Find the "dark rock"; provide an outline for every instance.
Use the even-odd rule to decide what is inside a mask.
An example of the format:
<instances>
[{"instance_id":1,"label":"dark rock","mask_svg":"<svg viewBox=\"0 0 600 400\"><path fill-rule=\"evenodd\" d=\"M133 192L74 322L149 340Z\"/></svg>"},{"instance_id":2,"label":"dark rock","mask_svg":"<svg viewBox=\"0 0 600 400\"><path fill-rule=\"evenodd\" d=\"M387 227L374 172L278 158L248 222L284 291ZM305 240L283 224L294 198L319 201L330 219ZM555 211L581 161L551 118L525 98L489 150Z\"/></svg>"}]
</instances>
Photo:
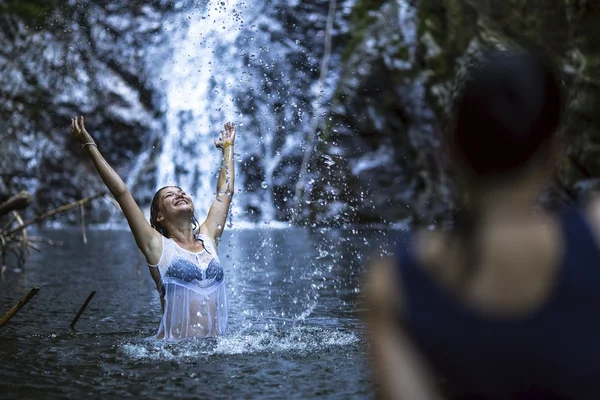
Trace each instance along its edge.
<instances>
[{"instance_id":1,"label":"dark rock","mask_svg":"<svg viewBox=\"0 0 600 400\"><path fill-rule=\"evenodd\" d=\"M558 0L543 3L512 0L502 2L459 0L446 1L424 0L419 2L365 1L358 0L350 17L350 28L345 36L344 63L332 114L336 123L345 127L327 139L331 144L344 143L339 146L350 165L360 165L363 159L388 149L392 154L383 166L375 164L353 177L362 183L361 193L368 193L361 219L367 220L381 216L382 212L391 213L394 220L402 217L407 208L414 220L427 223L446 218L457 201L456 185L452 185L448 164L439 137L450 114L449 106L470 66L475 62L483 49L534 46L543 48L562 66L564 82L571 93L567 120L563 132L569 157L560 162L561 185L543 196L546 203L569 202L573 193L591 190L595 185L573 185L586 176L573 160L594 177L600 175L598 102L600 98L600 49L595 42L600 25L595 22L600 15L600 8L593 2L566 2ZM358 197L360 192L354 191L349 197ZM367 210L372 203L376 207L371 211Z\"/></svg>"},{"instance_id":2,"label":"dark rock","mask_svg":"<svg viewBox=\"0 0 600 400\"><path fill-rule=\"evenodd\" d=\"M6 192L13 193L25 189L33 189L36 211L41 212L92 194L104 187L86 154L70 135L70 118L85 114L87 125L107 160L126 178L123 168L129 168L133 156L142 151L151 131L158 125L161 94L148 77L154 66L147 62L145 54L153 53L160 59L162 39L157 33L173 12L174 4L188 8L192 2L155 2L152 6L125 2L65 1L7 2L3 5L3 12L0 16L1 71L0 78L0 129L2 133L2 146L0 150L0 172Z\"/></svg>"}]
</instances>

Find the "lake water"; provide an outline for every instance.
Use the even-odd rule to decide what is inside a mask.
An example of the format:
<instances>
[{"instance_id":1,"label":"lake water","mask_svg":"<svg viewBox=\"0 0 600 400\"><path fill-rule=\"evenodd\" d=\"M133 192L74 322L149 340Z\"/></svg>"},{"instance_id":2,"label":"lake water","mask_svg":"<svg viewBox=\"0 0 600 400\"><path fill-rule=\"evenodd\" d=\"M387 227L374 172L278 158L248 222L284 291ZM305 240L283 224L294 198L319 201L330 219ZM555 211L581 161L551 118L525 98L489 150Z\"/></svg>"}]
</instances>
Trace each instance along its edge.
<instances>
[{"instance_id":1,"label":"lake water","mask_svg":"<svg viewBox=\"0 0 600 400\"><path fill-rule=\"evenodd\" d=\"M115 399L129 398L226 399L242 398L281 399L285 398L364 399L373 398L366 353L363 325L358 318L360 283L366 257L393 233L383 230L272 228L266 225L262 228L227 230L222 239L219 252L226 272L230 309L228 335L218 338L165 342L153 339L161 319L158 292L128 230L87 230L88 243L84 244L79 229L40 230L34 235L64 242L62 246L41 245L42 251L31 255L22 272L15 271L11 265L0 281L0 317L37 283L43 288L0 332L0 398L88 398ZM92 289L97 292L73 331L68 326Z\"/></svg>"}]
</instances>

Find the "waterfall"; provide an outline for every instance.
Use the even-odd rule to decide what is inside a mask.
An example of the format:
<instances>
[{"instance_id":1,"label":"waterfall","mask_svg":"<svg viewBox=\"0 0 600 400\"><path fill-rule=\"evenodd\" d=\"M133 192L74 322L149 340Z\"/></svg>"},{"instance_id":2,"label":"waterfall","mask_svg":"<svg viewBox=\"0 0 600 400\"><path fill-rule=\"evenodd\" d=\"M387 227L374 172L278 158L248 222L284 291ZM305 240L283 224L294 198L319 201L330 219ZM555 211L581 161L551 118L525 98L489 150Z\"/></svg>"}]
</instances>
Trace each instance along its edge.
<instances>
[{"instance_id":1,"label":"waterfall","mask_svg":"<svg viewBox=\"0 0 600 400\"><path fill-rule=\"evenodd\" d=\"M314 97L323 98L335 86L329 78L326 87L316 90L324 38L323 34L327 8L316 10L324 13L297 12L298 2L293 0L277 1L208 0L200 2L192 11L181 13L178 18L165 22L162 34L169 38L169 50L158 56L149 54L148 61L159 66L155 85L163 94L161 112L164 116L161 128L156 129L152 143L157 144L141 154L133 165L128 178L128 186L138 185L145 193L147 184L151 192L165 185L177 185L193 196L198 218L203 218L214 200L221 157L213 142L227 120L237 123L235 155L236 179L232 213L236 222L269 222L284 219L293 205L294 188L302 155L303 140L311 128ZM157 163L154 182L142 183L146 162ZM300 21L316 31L308 35Z\"/></svg>"},{"instance_id":2,"label":"waterfall","mask_svg":"<svg viewBox=\"0 0 600 400\"><path fill-rule=\"evenodd\" d=\"M226 121L237 122L236 155L240 150L240 144L245 140L244 119L237 109L234 98L242 64L236 57L238 50L235 43L243 24L242 11L242 2L236 1L211 0L191 13L182 14L183 21L176 21L167 28L167 34L172 37L172 58L166 62L160 78L164 85L165 101L165 130L163 134L157 170L157 187L176 184L192 196L199 219L204 217L215 198L217 177L221 162L221 152L215 148L213 140L218 137ZM236 172L236 187L243 185L242 174ZM234 213L240 211L234 208ZM240 169L237 161L236 168Z\"/></svg>"}]
</instances>

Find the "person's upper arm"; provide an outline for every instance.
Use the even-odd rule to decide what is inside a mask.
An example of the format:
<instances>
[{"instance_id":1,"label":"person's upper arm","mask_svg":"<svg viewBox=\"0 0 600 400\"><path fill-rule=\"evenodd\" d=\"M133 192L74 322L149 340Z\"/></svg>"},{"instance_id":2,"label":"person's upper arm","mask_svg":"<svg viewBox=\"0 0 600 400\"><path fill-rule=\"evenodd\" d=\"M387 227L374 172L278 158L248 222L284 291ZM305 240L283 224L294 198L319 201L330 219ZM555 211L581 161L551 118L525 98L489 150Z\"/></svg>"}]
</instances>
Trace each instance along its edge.
<instances>
[{"instance_id":1,"label":"person's upper arm","mask_svg":"<svg viewBox=\"0 0 600 400\"><path fill-rule=\"evenodd\" d=\"M162 249L162 241L161 234L152 227L146 219L140 208L133 198L129 190L126 190L116 198L127 220L136 242L136 243L146 258L147 262L151 264L157 264L160 258Z\"/></svg>"},{"instance_id":2,"label":"person's upper arm","mask_svg":"<svg viewBox=\"0 0 600 400\"><path fill-rule=\"evenodd\" d=\"M380 258L371 262L368 268L365 285L365 294L368 332L375 379L380 385L382 397L388 399L433 400L440 398L435 389L432 379L425 366L421 356L413 344L411 339L402 327L402 317L403 309L401 287L395 259L391 258Z\"/></svg>"},{"instance_id":3,"label":"person's upper arm","mask_svg":"<svg viewBox=\"0 0 600 400\"><path fill-rule=\"evenodd\" d=\"M221 236L225 225L229 210L232 194L219 194L211 206L205 221L200 228L200 233L209 236L217 247L218 240Z\"/></svg>"},{"instance_id":4,"label":"person's upper arm","mask_svg":"<svg viewBox=\"0 0 600 400\"><path fill-rule=\"evenodd\" d=\"M384 327L387 329L396 329L398 321L393 318L400 316L399 310L402 308L401 299L401 294L398 289L396 274L394 270L393 259L388 257L383 258L381 257L370 261L364 282L364 290L366 313L366 321L370 329L374 328L378 329Z\"/></svg>"}]
</instances>

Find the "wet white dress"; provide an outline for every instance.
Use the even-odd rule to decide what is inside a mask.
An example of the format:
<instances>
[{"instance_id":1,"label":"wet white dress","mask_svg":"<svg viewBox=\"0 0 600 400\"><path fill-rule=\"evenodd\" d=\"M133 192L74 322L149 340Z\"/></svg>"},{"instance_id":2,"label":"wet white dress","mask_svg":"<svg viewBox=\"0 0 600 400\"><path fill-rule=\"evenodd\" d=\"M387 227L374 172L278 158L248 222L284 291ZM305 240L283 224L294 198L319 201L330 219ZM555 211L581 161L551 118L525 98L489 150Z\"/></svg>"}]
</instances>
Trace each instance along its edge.
<instances>
[{"instance_id":1,"label":"wet white dress","mask_svg":"<svg viewBox=\"0 0 600 400\"><path fill-rule=\"evenodd\" d=\"M224 334L227 329L228 306L224 282L224 272L217 254L216 247L210 238L205 235L198 235L198 239L202 241L206 250L197 253L186 250L178 245L171 239L163 237L163 251L158 264L149 266L159 270L161 279L161 289L165 301L163 314L156 338L169 340L190 337L209 337Z\"/></svg>"}]
</instances>

